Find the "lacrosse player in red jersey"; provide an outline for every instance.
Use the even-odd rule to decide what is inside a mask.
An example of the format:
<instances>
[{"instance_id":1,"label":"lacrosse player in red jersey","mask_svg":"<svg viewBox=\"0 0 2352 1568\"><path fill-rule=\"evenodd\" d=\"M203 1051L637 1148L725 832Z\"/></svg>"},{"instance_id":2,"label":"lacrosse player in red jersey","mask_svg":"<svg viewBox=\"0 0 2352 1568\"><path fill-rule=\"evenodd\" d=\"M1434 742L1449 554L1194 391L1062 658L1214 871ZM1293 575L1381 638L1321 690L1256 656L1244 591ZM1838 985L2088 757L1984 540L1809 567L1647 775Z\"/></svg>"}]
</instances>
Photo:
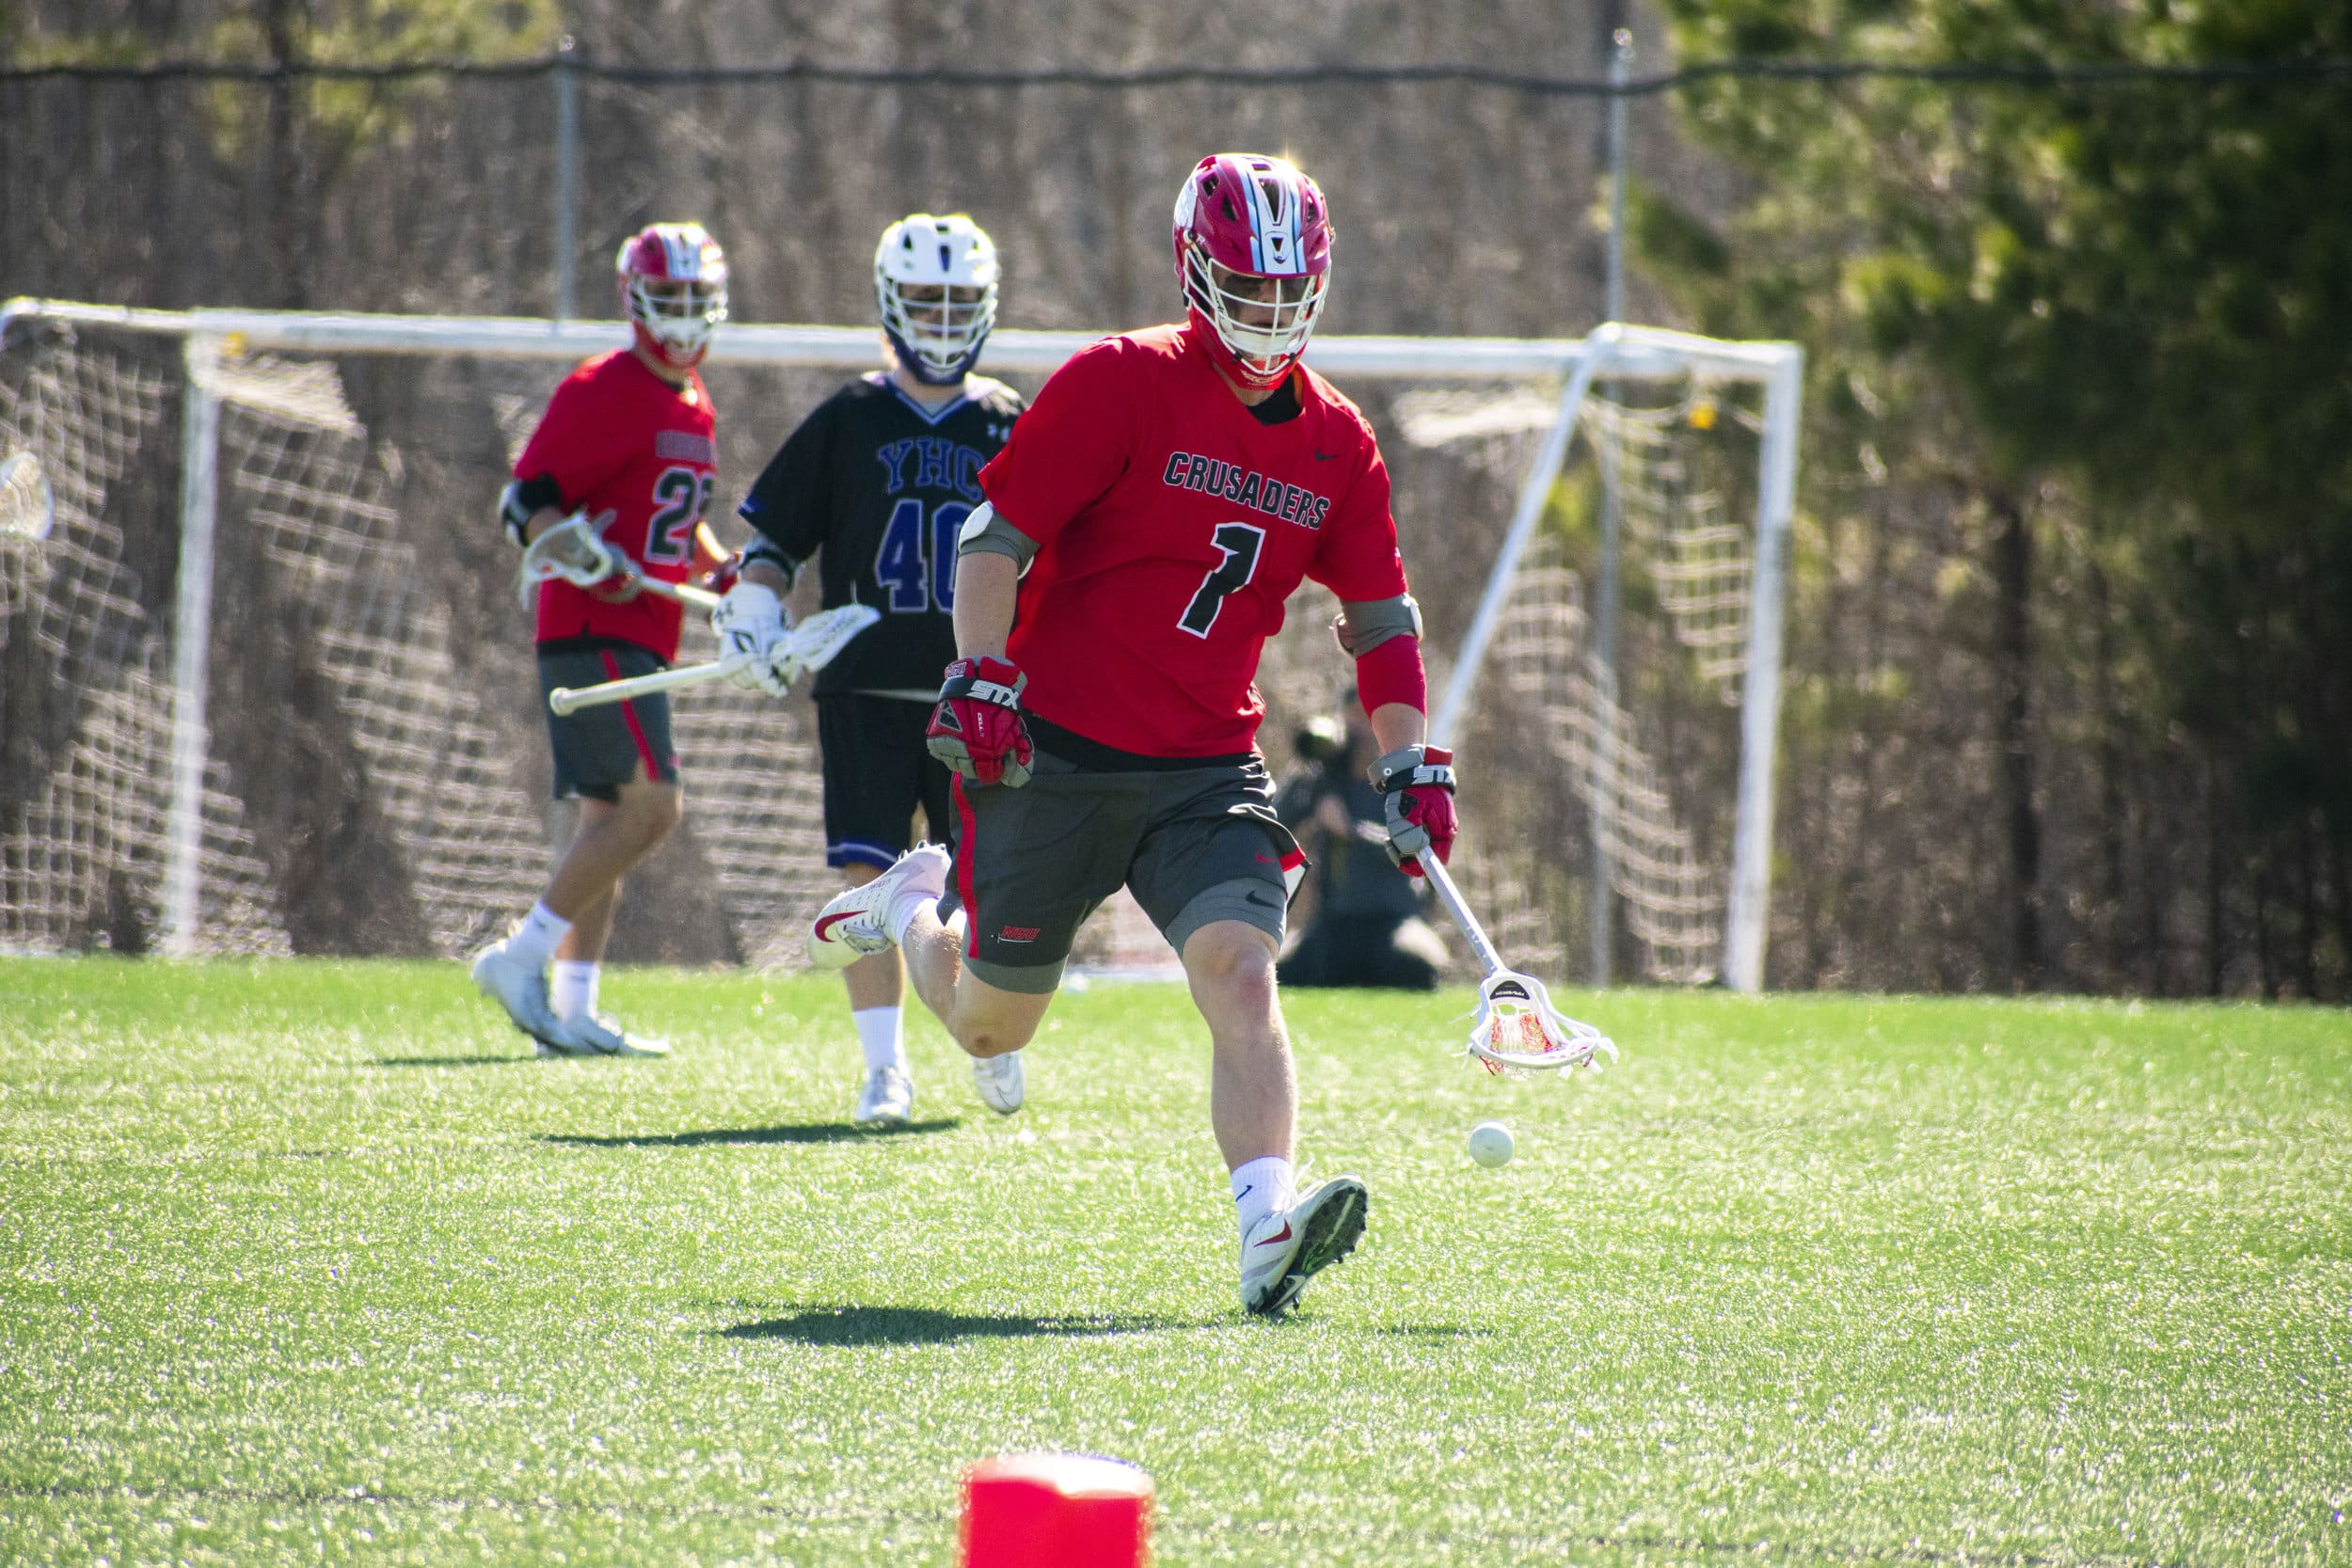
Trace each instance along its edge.
<instances>
[{"instance_id":1,"label":"lacrosse player in red jersey","mask_svg":"<svg viewBox=\"0 0 2352 1568\"><path fill-rule=\"evenodd\" d=\"M1321 191L1285 160L1218 153L1194 167L1176 200L1172 239L1187 320L1098 341L1056 372L980 478L987 499L961 531L954 614L958 649L930 720L930 747L956 770L957 853L919 846L876 880L834 899L810 927L811 958L830 967L898 945L916 991L1015 1106L1024 1093L1020 1057L1057 987L1075 929L1099 902L1126 885L1179 954L1213 1041L1212 1118L1239 1214L1241 1301L1249 1313L1281 1315L1313 1274L1346 1256L1362 1233L1368 1202L1362 1181L1344 1175L1297 1192L1292 1164L1296 1086L1276 990L1276 958L1303 856L1272 808L1272 784L1254 741L1263 708L1253 684L1264 640L1281 627L1286 599L1308 578L1335 592L1362 703L1382 752L1374 771L1398 862L1449 850L1454 829L1450 757L1424 744L1426 697L1417 614L1398 555L1387 472L1369 425L1354 405L1298 360L1325 304L1333 234Z\"/></svg>"},{"instance_id":2,"label":"lacrosse player in red jersey","mask_svg":"<svg viewBox=\"0 0 2352 1568\"><path fill-rule=\"evenodd\" d=\"M974 372L995 316L999 265L993 241L969 216L914 214L886 227L873 257L877 306L890 365L850 383L811 412L780 447L739 508L753 529L739 579L712 617L724 641L755 653L785 633L781 599L808 558L817 557L825 608L855 603L876 607L882 618L825 667L815 682L828 861L852 888L874 879L910 849L913 816L919 804L932 838L952 838L951 774L927 749L926 732L940 670L957 651L951 619L958 532L982 497L977 472L1002 447L1024 404L1013 388ZM883 950L850 964L843 974L866 1069L852 1120L869 1129L904 1125L911 1119L914 1086L902 1037L903 976L898 954ZM785 694L771 667L755 661L739 680Z\"/></svg>"},{"instance_id":3,"label":"lacrosse player in red jersey","mask_svg":"<svg viewBox=\"0 0 2352 1568\"><path fill-rule=\"evenodd\" d=\"M715 485L715 420L709 394L696 370L726 309L727 264L719 245L697 224L656 223L628 237L615 259L621 302L632 327L632 344L586 361L556 388L501 499L501 524L518 548L575 512L587 517L626 569L594 588L553 578L537 588L536 640L541 692L653 673L675 658L684 610L677 601L636 589L631 575L675 583L707 575L725 556L704 519ZM678 822L683 805L665 694L548 716L557 798L580 798L579 831L541 897L506 936L473 958L471 976L546 1055L661 1055L666 1046L628 1035L596 1011L597 980L623 879Z\"/></svg>"}]
</instances>

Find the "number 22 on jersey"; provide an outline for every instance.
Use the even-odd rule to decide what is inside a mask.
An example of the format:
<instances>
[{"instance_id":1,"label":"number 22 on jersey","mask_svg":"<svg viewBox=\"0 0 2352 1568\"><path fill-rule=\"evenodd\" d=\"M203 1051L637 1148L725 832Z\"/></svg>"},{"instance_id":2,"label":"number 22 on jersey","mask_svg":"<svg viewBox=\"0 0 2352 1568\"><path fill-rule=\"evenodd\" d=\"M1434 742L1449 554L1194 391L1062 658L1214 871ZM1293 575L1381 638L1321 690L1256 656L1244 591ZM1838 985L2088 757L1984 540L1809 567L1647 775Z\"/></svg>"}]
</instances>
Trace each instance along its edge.
<instances>
[{"instance_id":1,"label":"number 22 on jersey","mask_svg":"<svg viewBox=\"0 0 2352 1568\"><path fill-rule=\"evenodd\" d=\"M715 488L715 474L682 466L666 468L658 478L653 492L657 509L648 521L644 560L649 564L677 564L692 558L696 528L706 515Z\"/></svg>"}]
</instances>

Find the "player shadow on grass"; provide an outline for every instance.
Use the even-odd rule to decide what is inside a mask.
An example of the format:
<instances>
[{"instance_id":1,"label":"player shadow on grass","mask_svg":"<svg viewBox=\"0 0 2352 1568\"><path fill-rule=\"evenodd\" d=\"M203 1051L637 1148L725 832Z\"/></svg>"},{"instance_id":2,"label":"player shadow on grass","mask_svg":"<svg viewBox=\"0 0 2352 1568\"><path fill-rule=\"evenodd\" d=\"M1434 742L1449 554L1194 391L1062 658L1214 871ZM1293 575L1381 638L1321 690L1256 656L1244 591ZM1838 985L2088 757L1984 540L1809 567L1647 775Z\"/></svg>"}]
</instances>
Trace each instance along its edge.
<instances>
[{"instance_id":1,"label":"player shadow on grass","mask_svg":"<svg viewBox=\"0 0 2352 1568\"><path fill-rule=\"evenodd\" d=\"M737 1324L715 1332L721 1337L740 1339L785 1339L816 1346L939 1344L972 1338L1090 1338L1196 1329L1215 1323L1152 1314L1069 1314L1046 1315L965 1313L924 1308L846 1305L805 1307L787 1316Z\"/></svg>"},{"instance_id":2,"label":"player shadow on grass","mask_svg":"<svg viewBox=\"0 0 2352 1568\"><path fill-rule=\"evenodd\" d=\"M501 1054L498 1055L437 1056L405 1056L373 1058L370 1065L384 1068L451 1068L486 1066L532 1062L534 1058L527 1054Z\"/></svg>"},{"instance_id":3,"label":"player shadow on grass","mask_svg":"<svg viewBox=\"0 0 2352 1568\"><path fill-rule=\"evenodd\" d=\"M946 1117L884 1128L863 1128L848 1122L785 1124L762 1128L711 1129L662 1133L600 1135L585 1134L539 1134L540 1142L591 1148L696 1148L713 1146L814 1145L859 1141L876 1141L947 1132L961 1126L960 1117Z\"/></svg>"}]
</instances>

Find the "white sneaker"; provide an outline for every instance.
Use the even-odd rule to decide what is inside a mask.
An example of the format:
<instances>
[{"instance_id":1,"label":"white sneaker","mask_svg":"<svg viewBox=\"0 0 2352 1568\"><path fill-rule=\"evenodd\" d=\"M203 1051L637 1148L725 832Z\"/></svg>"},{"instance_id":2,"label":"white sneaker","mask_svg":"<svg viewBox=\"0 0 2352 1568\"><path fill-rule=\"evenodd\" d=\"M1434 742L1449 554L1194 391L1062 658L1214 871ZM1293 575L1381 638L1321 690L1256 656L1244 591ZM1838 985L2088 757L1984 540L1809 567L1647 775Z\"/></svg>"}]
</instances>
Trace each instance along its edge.
<instances>
[{"instance_id":1,"label":"white sneaker","mask_svg":"<svg viewBox=\"0 0 2352 1568\"><path fill-rule=\"evenodd\" d=\"M919 891L934 900L944 893L950 861L944 847L921 843L871 881L838 895L824 906L809 929L806 947L811 963L821 969L844 969L860 958L887 951L894 945L887 928L889 910L901 895Z\"/></svg>"},{"instance_id":2,"label":"white sneaker","mask_svg":"<svg viewBox=\"0 0 2352 1568\"><path fill-rule=\"evenodd\" d=\"M630 1035L610 1019L591 1013L584 1013L563 1019L560 1024L577 1049L574 1053L638 1057L668 1057L672 1050L666 1042Z\"/></svg>"},{"instance_id":3,"label":"white sneaker","mask_svg":"<svg viewBox=\"0 0 2352 1568\"><path fill-rule=\"evenodd\" d=\"M972 1068L976 1088L982 1101L999 1115L1009 1116L1019 1111L1025 1102L1025 1085L1020 1050L988 1058L972 1058Z\"/></svg>"},{"instance_id":4,"label":"white sneaker","mask_svg":"<svg viewBox=\"0 0 2352 1568\"><path fill-rule=\"evenodd\" d=\"M883 1128L908 1125L912 1118L913 1087L910 1075L900 1068L887 1067L869 1070L851 1118L856 1126L867 1128Z\"/></svg>"},{"instance_id":5,"label":"white sneaker","mask_svg":"<svg viewBox=\"0 0 2352 1568\"><path fill-rule=\"evenodd\" d=\"M1343 1175L1311 1188L1288 1209L1266 1215L1242 1239L1240 1293L1246 1312L1276 1318L1290 1309L1312 1275L1344 1259L1357 1245L1364 1230L1368 1203L1367 1190L1359 1178Z\"/></svg>"},{"instance_id":6,"label":"white sneaker","mask_svg":"<svg viewBox=\"0 0 2352 1568\"><path fill-rule=\"evenodd\" d=\"M532 970L509 954L505 940L484 948L471 962L470 976L481 990L501 1005L516 1027L535 1040L540 1055L579 1053L581 1049L570 1037L552 1010L547 975L543 970Z\"/></svg>"}]
</instances>

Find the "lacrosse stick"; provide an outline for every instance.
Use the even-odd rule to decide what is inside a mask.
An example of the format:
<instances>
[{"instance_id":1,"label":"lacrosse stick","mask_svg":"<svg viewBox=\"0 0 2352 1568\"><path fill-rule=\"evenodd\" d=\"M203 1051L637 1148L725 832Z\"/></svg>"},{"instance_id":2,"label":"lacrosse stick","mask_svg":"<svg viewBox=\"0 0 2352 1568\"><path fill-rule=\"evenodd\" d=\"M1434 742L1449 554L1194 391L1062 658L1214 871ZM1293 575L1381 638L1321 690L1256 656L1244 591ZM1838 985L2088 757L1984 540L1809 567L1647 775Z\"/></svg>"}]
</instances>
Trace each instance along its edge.
<instances>
[{"instance_id":1,"label":"lacrosse stick","mask_svg":"<svg viewBox=\"0 0 2352 1568\"><path fill-rule=\"evenodd\" d=\"M755 655L741 654L705 663L681 666L642 676L612 681L579 689L556 688L548 693L548 708L557 715L567 715L581 707L612 703L723 678L744 668ZM859 633L881 619L874 607L853 604L816 612L789 630L786 637L790 680L823 668Z\"/></svg>"},{"instance_id":2,"label":"lacrosse stick","mask_svg":"<svg viewBox=\"0 0 2352 1568\"><path fill-rule=\"evenodd\" d=\"M1590 1025L1563 1015L1553 1006L1541 981L1507 969L1435 853L1426 852L1416 858L1424 874L1469 942L1483 967L1479 1009L1466 1049L1491 1072L1593 1067L1597 1053L1605 1051L1613 1060L1618 1055L1614 1043Z\"/></svg>"},{"instance_id":3,"label":"lacrosse stick","mask_svg":"<svg viewBox=\"0 0 2352 1568\"><path fill-rule=\"evenodd\" d=\"M38 457L30 451L15 452L0 463L0 538L40 541L48 537L55 521L55 498Z\"/></svg>"},{"instance_id":4,"label":"lacrosse stick","mask_svg":"<svg viewBox=\"0 0 2352 1568\"><path fill-rule=\"evenodd\" d=\"M532 591L544 581L559 578L587 590L618 577L640 590L704 610L715 608L720 596L708 591L646 577L634 563L605 542L601 532L613 519L610 512L592 521L584 513L578 513L542 532L524 551L518 574L518 594L526 610L532 605Z\"/></svg>"}]
</instances>

